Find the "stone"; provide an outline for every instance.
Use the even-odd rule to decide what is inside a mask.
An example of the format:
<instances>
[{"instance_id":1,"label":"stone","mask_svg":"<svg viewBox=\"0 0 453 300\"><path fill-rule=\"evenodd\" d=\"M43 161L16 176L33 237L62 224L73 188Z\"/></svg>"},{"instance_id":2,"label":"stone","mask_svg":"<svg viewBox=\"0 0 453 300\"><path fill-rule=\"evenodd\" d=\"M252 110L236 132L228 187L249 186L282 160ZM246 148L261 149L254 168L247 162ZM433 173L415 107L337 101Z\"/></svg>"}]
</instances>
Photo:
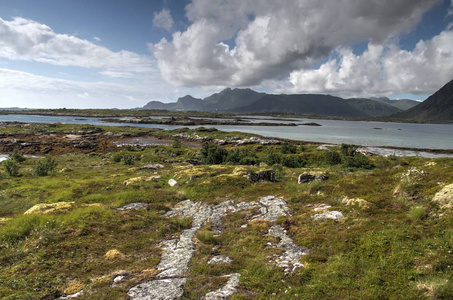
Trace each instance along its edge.
<instances>
[{"instance_id":1,"label":"stone","mask_svg":"<svg viewBox=\"0 0 453 300\"><path fill-rule=\"evenodd\" d=\"M328 176L324 175L315 175L309 174L303 173L305 174L300 174L298 177L298 184L311 182L312 181L317 180L324 181L328 179Z\"/></svg>"},{"instance_id":2,"label":"stone","mask_svg":"<svg viewBox=\"0 0 453 300\"><path fill-rule=\"evenodd\" d=\"M183 286L185 285L187 278L169 278L167 279L155 280L139 284L130 289L127 294L132 300L170 300L180 298L183 294Z\"/></svg>"},{"instance_id":3,"label":"stone","mask_svg":"<svg viewBox=\"0 0 453 300\"><path fill-rule=\"evenodd\" d=\"M70 295L64 296L63 296L57 299L71 299L79 297L83 295L84 291L85 290L80 290L80 291Z\"/></svg>"},{"instance_id":4,"label":"stone","mask_svg":"<svg viewBox=\"0 0 453 300\"><path fill-rule=\"evenodd\" d=\"M301 267L305 267L299 261L302 256L308 254L309 250L300 246L296 245L293 241L287 234L283 228L279 225L274 225L269 229L268 234L273 237L281 239L275 248L281 248L286 251L278 258L274 260L276 266L285 269L285 272L292 272Z\"/></svg>"},{"instance_id":5,"label":"stone","mask_svg":"<svg viewBox=\"0 0 453 300\"><path fill-rule=\"evenodd\" d=\"M290 210L289 209L286 202L283 199L277 198L274 196L268 196L260 199L259 204L261 206L260 210L260 214L256 215L252 217L251 221L257 220L261 220L273 222L277 221L278 217L289 215Z\"/></svg>"},{"instance_id":6,"label":"stone","mask_svg":"<svg viewBox=\"0 0 453 300\"><path fill-rule=\"evenodd\" d=\"M320 211L326 210L332 207L329 205L322 205L314 208L313 207L313 211L317 212Z\"/></svg>"},{"instance_id":7,"label":"stone","mask_svg":"<svg viewBox=\"0 0 453 300\"><path fill-rule=\"evenodd\" d=\"M145 165L139 168L139 170L148 169L156 170L164 168L164 165L160 164L147 164L149 165Z\"/></svg>"},{"instance_id":8,"label":"stone","mask_svg":"<svg viewBox=\"0 0 453 300\"><path fill-rule=\"evenodd\" d=\"M174 179L169 179L168 184L172 187L179 185L179 183Z\"/></svg>"},{"instance_id":9,"label":"stone","mask_svg":"<svg viewBox=\"0 0 453 300\"><path fill-rule=\"evenodd\" d=\"M316 214L311 218L314 220L327 220L325 219L338 220L343 219L344 217L342 213L338 211L329 211L325 212Z\"/></svg>"},{"instance_id":10,"label":"stone","mask_svg":"<svg viewBox=\"0 0 453 300\"><path fill-rule=\"evenodd\" d=\"M208 264L226 264L231 262L233 260L227 256L223 255L215 255L217 256L213 256L208 262Z\"/></svg>"},{"instance_id":11,"label":"stone","mask_svg":"<svg viewBox=\"0 0 453 300\"><path fill-rule=\"evenodd\" d=\"M215 291L207 293L204 298L206 300L217 300L226 299L232 296L237 290L237 286L239 286L240 280L240 274L236 273L234 273L229 275L223 276L229 278L225 286Z\"/></svg>"},{"instance_id":12,"label":"stone","mask_svg":"<svg viewBox=\"0 0 453 300\"><path fill-rule=\"evenodd\" d=\"M250 171L249 171L247 175L246 175L250 181L255 182L265 181L274 182L276 181L275 176L275 171L271 170L267 170L258 173L254 173Z\"/></svg>"},{"instance_id":13,"label":"stone","mask_svg":"<svg viewBox=\"0 0 453 300\"><path fill-rule=\"evenodd\" d=\"M58 202L56 203L49 203L51 204L43 203L37 204L32 207L26 211L25 210L24 215L36 213L37 214L46 214L62 212L66 212L70 210L73 206L75 202Z\"/></svg>"},{"instance_id":14,"label":"stone","mask_svg":"<svg viewBox=\"0 0 453 300\"><path fill-rule=\"evenodd\" d=\"M125 205L115 209L121 211L126 210L137 210L145 208L149 205L148 203L140 202L133 202L135 203L130 203Z\"/></svg>"},{"instance_id":15,"label":"stone","mask_svg":"<svg viewBox=\"0 0 453 300\"><path fill-rule=\"evenodd\" d=\"M440 191L435 194L432 200L434 202L438 203L441 208L452 208L453 206L453 184L449 184L449 185L443 187Z\"/></svg>"}]
</instances>

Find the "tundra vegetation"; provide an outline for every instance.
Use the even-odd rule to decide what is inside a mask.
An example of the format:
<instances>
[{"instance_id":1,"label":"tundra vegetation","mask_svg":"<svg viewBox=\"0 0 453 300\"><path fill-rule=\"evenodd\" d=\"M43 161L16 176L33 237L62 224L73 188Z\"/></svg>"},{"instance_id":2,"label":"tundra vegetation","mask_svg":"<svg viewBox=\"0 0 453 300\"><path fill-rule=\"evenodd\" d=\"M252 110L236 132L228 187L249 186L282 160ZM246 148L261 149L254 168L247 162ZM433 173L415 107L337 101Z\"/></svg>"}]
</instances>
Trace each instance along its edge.
<instances>
[{"instance_id":1,"label":"tundra vegetation","mask_svg":"<svg viewBox=\"0 0 453 300\"><path fill-rule=\"evenodd\" d=\"M18 146L10 151L11 159L2 162L0 177L0 299L51 299L84 291L77 299L124 299L130 287L156 278L162 253L161 242L178 236L193 223L190 218L163 216L179 202L187 199L212 205L228 200L239 202L257 201L264 196L274 195L286 201L291 211L290 215L278 218L277 222L297 244L310 250L299 262L305 266L289 273L270 262L283 251L268 245L278 243L278 239L267 234L273 224L265 221L250 221L250 213L246 211L233 212L223 218L224 230L218 234L208 221L195 235L195 252L189 264L183 299L197 299L225 285L228 279L222 275L240 273L240 284L231 299L396 299L453 299L453 222L451 193L442 201L433 201L434 196L453 182L453 158L426 159L419 157L369 157L359 152L354 145L333 146L324 151L315 144L287 141L277 145L250 144L238 146L227 144L222 146L213 142L233 137L248 138L253 135L204 129L167 131L127 127L91 127L92 132L108 131L112 139L104 141L105 146L114 139L123 140L129 136L150 136L170 139L167 145L106 147L88 151L53 148L49 153L28 157L29 151ZM16 125L0 127L0 134L23 134L39 134L40 138L78 133L83 126L58 124L50 125L36 124L29 126ZM342 213L344 218L337 220L314 220L315 210L329 207ZM276 172L276 182L252 182L245 175L271 169ZM299 174L324 174L328 179L298 184ZM222 264L207 264L214 254L221 254L231 258L231 262ZM187 142L181 134L205 137L205 142ZM169 186L169 179L174 179L178 184Z\"/></svg>"}]
</instances>

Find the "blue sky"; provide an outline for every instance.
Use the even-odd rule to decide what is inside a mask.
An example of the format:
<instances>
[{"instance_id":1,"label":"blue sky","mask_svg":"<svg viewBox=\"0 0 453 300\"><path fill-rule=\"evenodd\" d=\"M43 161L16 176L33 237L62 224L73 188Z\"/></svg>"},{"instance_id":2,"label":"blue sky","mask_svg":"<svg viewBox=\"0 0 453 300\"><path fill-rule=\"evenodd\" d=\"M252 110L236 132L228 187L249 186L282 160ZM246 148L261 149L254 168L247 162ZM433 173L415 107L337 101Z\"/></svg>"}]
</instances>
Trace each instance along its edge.
<instances>
[{"instance_id":1,"label":"blue sky","mask_svg":"<svg viewBox=\"0 0 453 300\"><path fill-rule=\"evenodd\" d=\"M271 93L323 93L346 97L387 96L391 98L409 98L422 100L453 78L453 6L451 0L370 0L366 1L340 0L334 2L326 0L290 0L278 3L272 0L184 0L151 1L87 0L0 0L0 107L85 108L127 108L140 107L152 100L171 102L186 94L203 97L227 87L247 87Z\"/></svg>"}]
</instances>

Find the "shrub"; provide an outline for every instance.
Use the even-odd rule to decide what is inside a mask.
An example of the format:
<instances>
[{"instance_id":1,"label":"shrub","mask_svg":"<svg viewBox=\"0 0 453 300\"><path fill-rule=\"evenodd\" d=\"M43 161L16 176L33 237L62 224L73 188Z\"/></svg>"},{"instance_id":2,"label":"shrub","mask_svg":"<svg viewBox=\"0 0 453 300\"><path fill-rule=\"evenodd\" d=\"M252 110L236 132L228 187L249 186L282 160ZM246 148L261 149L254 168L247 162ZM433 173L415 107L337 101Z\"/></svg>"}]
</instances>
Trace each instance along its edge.
<instances>
[{"instance_id":1,"label":"shrub","mask_svg":"<svg viewBox=\"0 0 453 300\"><path fill-rule=\"evenodd\" d=\"M345 167L352 168L370 169L374 168L374 166L366 156L360 153L356 153L352 156L345 156L343 159L343 164Z\"/></svg>"},{"instance_id":2,"label":"shrub","mask_svg":"<svg viewBox=\"0 0 453 300\"><path fill-rule=\"evenodd\" d=\"M325 160L327 164L333 166L333 165L337 165L341 163L341 157L339 153L335 151L326 151L325 154Z\"/></svg>"},{"instance_id":3,"label":"shrub","mask_svg":"<svg viewBox=\"0 0 453 300\"><path fill-rule=\"evenodd\" d=\"M12 160L7 160L3 162L3 166L6 173L11 177L17 177L20 175L19 172L19 165L16 161Z\"/></svg>"},{"instance_id":4,"label":"shrub","mask_svg":"<svg viewBox=\"0 0 453 300\"><path fill-rule=\"evenodd\" d=\"M296 146L289 143L285 141L281 146L280 151L283 154L292 154L297 153L297 148Z\"/></svg>"},{"instance_id":5,"label":"shrub","mask_svg":"<svg viewBox=\"0 0 453 300\"><path fill-rule=\"evenodd\" d=\"M272 168L275 173L275 180L278 181L283 181L286 174L285 168L280 164L277 164L272 167L274 168Z\"/></svg>"},{"instance_id":6,"label":"shrub","mask_svg":"<svg viewBox=\"0 0 453 300\"><path fill-rule=\"evenodd\" d=\"M303 167L306 165L306 161L305 160L302 156L298 155L284 155L281 162L283 166L290 168L298 168Z\"/></svg>"},{"instance_id":7,"label":"shrub","mask_svg":"<svg viewBox=\"0 0 453 300\"><path fill-rule=\"evenodd\" d=\"M126 165L133 165L135 160L137 160L137 158L133 156L129 155L125 155L123 158L123 163Z\"/></svg>"},{"instance_id":8,"label":"shrub","mask_svg":"<svg viewBox=\"0 0 453 300\"><path fill-rule=\"evenodd\" d=\"M264 162L270 166L277 164L280 164L282 161L282 155L279 153L274 152L273 150L269 150L266 157L264 158Z\"/></svg>"},{"instance_id":9,"label":"shrub","mask_svg":"<svg viewBox=\"0 0 453 300\"><path fill-rule=\"evenodd\" d=\"M26 160L19 152L17 149L14 149L14 150L10 156L11 159L17 162L22 162Z\"/></svg>"},{"instance_id":10,"label":"shrub","mask_svg":"<svg viewBox=\"0 0 453 300\"><path fill-rule=\"evenodd\" d=\"M204 164L220 164L224 162L228 154L226 150L217 145L211 143L205 142L202 144L201 153L201 159Z\"/></svg>"},{"instance_id":11,"label":"shrub","mask_svg":"<svg viewBox=\"0 0 453 300\"><path fill-rule=\"evenodd\" d=\"M34 169L34 175L41 176L46 176L53 172L55 169L57 165L57 163L52 157L48 156L42 160L38 162Z\"/></svg>"},{"instance_id":12,"label":"shrub","mask_svg":"<svg viewBox=\"0 0 453 300\"><path fill-rule=\"evenodd\" d=\"M344 156L354 156L356 154L358 146L351 144L341 144L341 152L342 152Z\"/></svg>"},{"instance_id":13,"label":"shrub","mask_svg":"<svg viewBox=\"0 0 453 300\"><path fill-rule=\"evenodd\" d=\"M111 160L115 162L120 162L122 158L122 156L118 154L114 154L111 156Z\"/></svg>"},{"instance_id":14,"label":"shrub","mask_svg":"<svg viewBox=\"0 0 453 300\"><path fill-rule=\"evenodd\" d=\"M426 216L426 209L422 206L415 206L417 207L413 207L409 212L409 216L412 220L416 221L417 220L421 220L425 218Z\"/></svg>"},{"instance_id":15,"label":"shrub","mask_svg":"<svg viewBox=\"0 0 453 300\"><path fill-rule=\"evenodd\" d=\"M172 144L172 148L181 148L182 146L182 144L180 140L179 139L175 139Z\"/></svg>"}]
</instances>

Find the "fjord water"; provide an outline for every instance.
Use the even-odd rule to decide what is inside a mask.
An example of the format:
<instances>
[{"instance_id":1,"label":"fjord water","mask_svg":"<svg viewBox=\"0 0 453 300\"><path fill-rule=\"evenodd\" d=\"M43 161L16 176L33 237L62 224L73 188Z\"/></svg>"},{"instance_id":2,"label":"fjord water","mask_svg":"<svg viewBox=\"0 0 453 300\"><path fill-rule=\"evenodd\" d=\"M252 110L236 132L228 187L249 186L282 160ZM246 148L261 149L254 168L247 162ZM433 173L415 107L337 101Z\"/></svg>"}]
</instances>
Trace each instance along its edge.
<instances>
[{"instance_id":1,"label":"fjord water","mask_svg":"<svg viewBox=\"0 0 453 300\"><path fill-rule=\"evenodd\" d=\"M268 137L274 137L315 142L339 144L344 143L366 146L401 147L425 149L444 149L453 150L453 124L425 124L355 121L329 120L295 118L278 120L268 117L255 117L248 126L220 125L210 126L227 132L236 131L253 133ZM0 122L50 123L88 124L93 125L116 126L127 126L169 129L180 128L184 126L144 124L106 123L101 118L83 117L57 116L17 115L0 115ZM253 126L254 122L300 123L315 122L322 126ZM198 126L186 126L192 128Z\"/></svg>"}]
</instances>

